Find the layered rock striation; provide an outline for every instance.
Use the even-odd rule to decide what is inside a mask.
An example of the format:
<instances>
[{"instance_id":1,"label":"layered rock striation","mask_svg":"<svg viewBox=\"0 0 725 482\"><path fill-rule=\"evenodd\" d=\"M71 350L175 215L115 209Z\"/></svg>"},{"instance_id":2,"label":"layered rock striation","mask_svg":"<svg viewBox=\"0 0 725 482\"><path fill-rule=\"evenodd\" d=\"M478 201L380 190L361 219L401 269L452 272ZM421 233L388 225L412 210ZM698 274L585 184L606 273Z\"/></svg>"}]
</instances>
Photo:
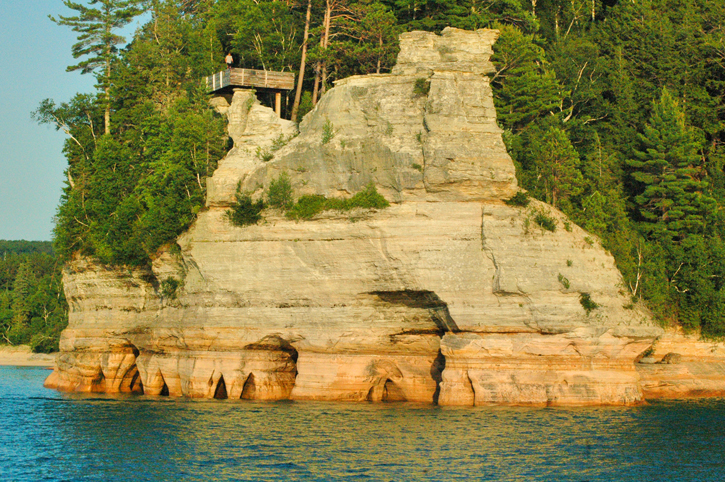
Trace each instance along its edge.
<instances>
[{"instance_id":1,"label":"layered rock striation","mask_svg":"<svg viewBox=\"0 0 725 482\"><path fill-rule=\"evenodd\" d=\"M209 181L207 206L190 229L148 269L109 268L81 258L67 266L63 279L71 310L69 327L63 332L57 366L45 385L67 391L128 392L174 396L259 399L407 401L459 405L506 403L542 405L633 404L644 398L636 361L662 332L624 296L621 277L611 256L589 235L551 207L534 201L527 207L511 207L502 202L517 192L514 166L502 142L488 77L496 31L445 29L441 36L423 32L403 33L398 63L391 74L360 76L339 81L297 127L260 104L249 90L213 99L216 108L228 117L234 146ZM327 211L308 221L293 221L270 209L259 226L235 227L224 217L238 186L258 197L283 171L290 177L295 193L348 197L372 182L393 205L384 210ZM535 222L538 215L556 221L556 231L545 230Z\"/></svg>"}]
</instances>

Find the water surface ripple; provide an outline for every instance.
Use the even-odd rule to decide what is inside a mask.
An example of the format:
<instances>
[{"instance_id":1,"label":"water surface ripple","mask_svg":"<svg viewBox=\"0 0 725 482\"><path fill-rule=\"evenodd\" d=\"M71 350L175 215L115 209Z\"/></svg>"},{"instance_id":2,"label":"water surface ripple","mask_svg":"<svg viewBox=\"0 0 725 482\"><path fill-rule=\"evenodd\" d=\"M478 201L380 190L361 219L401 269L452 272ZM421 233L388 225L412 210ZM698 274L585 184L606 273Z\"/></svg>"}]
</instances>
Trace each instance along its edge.
<instances>
[{"instance_id":1,"label":"water surface ripple","mask_svg":"<svg viewBox=\"0 0 725 482\"><path fill-rule=\"evenodd\" d=\"M426 481L501 480L520 481L725 480L725 404L724 400L659 402L633 408L508 408L500 407L450 408L400 404L215 401L160 398L63 395L41 387L48 370L33 368L0 367L0 479L11 481L271 481L275 480L324 481L362 480L379 481L421 480Z\"/></svg>"}]
</instances>

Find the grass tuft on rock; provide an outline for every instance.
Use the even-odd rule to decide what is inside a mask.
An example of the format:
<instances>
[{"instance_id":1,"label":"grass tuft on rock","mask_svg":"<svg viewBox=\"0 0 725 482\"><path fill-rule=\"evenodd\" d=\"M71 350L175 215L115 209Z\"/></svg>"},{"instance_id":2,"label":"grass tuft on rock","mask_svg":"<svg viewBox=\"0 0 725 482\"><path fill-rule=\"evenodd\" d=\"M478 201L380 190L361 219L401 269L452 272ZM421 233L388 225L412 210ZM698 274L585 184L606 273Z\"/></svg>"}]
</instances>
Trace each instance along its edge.
<instances>
[{"instance_id":1,"label":"grass tuft on rock","mask_svg":"<svg viewBox=\"0 0 725 482\"><path fill-rule=\"evenodd\" d=\"M290 178L286 172L282 172L277 179L271 181L267 193L267 197L268 203L271 207L286 210L290 209L293 206L292 189Z\"/></svg>"},{"instance_id":2,"label":"grass tuft on rock","mask_svg":"<svg viewBox=\"0 0 725 482\"><path fill-rule=\"evenodd\" d=\"M321 212L328 210L348 211L357 208L367 208L382 209L389 206L389 202L381 195L377 191L374 184L370 183L364 189L348 199L329 199L321 195L305 195L299 198L297 202L287 211L286 216L291 219L310 219Z\"/></svg>"},{"instance_id":3,"label":"grass tuft on rock","mask_svg":"<svg viewBox=\"0 0 725 482\"><path fill-rule=\"evenodd\" d=\"M591 295L584 292L580 294L580 303L585 310L588 316L594 309L599 308L599 305L591 299Z\"/></svg>"},{"instance_id":4,"label":"grass tuft on rock","mask_svg":"<svg viewBox=\"0 0 725 482\"><path fill-rule=\"evenodd\" d=\"M534 218L534 222L535 222L543 229L552 232L556 231L556 222L555 218L548 216L546 213L539 211Z\"/></svg>"},{"instance_id":5,"label":"grass tuft on rock","mask_svg":"<svg viewBox=\"0 0 725 482\"><path fill-rule=\"evenodd\" d=\"M530 201L528 194L524 191L519 191L513 196L509 199L504 201L508 206L514 206L525 207L529 205Z\"/></svg>"}]
</instances>

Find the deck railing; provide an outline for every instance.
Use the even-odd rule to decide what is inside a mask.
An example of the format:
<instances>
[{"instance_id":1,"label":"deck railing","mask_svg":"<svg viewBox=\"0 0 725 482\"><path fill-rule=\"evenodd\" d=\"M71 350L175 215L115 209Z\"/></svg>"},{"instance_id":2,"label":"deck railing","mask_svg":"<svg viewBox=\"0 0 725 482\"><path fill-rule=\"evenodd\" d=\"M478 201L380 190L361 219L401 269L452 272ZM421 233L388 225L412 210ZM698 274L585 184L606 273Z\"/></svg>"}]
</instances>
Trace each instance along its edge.
<instances>
[{"instance_id":1,"label":"deck railing","mask_svg":"<svg viewBox=\"0 0 725 482\"><path fill-rule=\"evenodd\" d=\"M207 89L212 92L228 87L245 87L264 88L274 90L290 90L294 89L295 74L291 72L280 72L238 68L231 68L212 75L205 78Z\"/></svg>"}]
</instances>

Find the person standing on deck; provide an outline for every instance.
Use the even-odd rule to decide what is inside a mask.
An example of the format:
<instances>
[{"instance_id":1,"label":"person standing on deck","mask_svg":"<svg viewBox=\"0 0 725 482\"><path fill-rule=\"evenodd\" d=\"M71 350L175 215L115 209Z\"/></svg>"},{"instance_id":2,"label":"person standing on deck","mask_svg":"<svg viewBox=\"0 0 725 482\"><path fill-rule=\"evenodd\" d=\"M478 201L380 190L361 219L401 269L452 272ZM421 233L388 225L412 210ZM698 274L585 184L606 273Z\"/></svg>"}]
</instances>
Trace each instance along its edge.
<instances>
[{"instance_id":1,"label":"person standing on deck","mask_svg":"<svg viewBox=\"0 0 725 482\"><path fill-rule=\"evenodd\" d=\"M225 58L225 60L228 69L232 69L231 68L233 61L233 57L230 52L228 52Z\"/></svg>"}]
</instances>

